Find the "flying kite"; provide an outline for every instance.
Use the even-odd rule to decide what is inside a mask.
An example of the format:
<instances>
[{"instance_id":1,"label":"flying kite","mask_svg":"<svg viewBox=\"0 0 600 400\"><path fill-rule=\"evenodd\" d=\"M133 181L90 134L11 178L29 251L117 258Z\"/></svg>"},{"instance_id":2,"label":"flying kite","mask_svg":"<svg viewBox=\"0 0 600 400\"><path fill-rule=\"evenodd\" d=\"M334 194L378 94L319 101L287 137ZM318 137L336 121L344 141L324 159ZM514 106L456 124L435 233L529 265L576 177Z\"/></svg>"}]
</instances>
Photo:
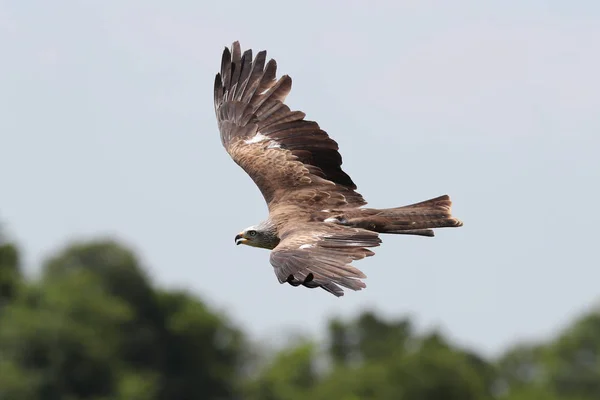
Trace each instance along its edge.
<instances>
[{"instance_id":1,"label":"flying kite","mask_svg":"<svg viewBox=\"0 0 600 400\"><path fill-rule=\"evenodd\" d=\"M369 249L380 245L379 233L435 236L432 228L459 227L464 224L451 215L451 201L448 195L401 207L381 209L365 208L366 203L353 181L341 168L342 160L337 143L314 121L305 120L305 113L291 110L284 102L291 89L292 81L287 74L276 80L276 60L266 61L266 51L259 51L254 59L251 48L243 53L237 41L223 51L220 72L216 76L214 88L214 105L222 143L231 157L256 183L268 206L269 214L266 220L248 228L235 236L235 243L271 250L270 262L280 283L316 288L320 287L336 296L344 296L342 287L354 290L365 288L365 274L350 263L375 254Z\"/></svg>"}]
</instances>

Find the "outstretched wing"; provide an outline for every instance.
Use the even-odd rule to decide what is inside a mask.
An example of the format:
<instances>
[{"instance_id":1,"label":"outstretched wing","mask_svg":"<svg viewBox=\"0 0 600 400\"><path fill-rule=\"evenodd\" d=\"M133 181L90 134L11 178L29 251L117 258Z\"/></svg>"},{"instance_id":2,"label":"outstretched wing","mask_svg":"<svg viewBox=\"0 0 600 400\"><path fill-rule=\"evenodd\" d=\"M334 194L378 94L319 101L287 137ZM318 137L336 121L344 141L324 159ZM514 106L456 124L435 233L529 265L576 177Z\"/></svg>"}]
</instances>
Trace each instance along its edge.
<instances>
[{"instance_id":1,"label":"outstretched wing","mask_svg":"<svg viewBox=\"0 0 600 400\"><path fill-rule=\"evenodd\" d=\"M377 233L361 229L330 224L306 223L298 225L283 233L281 242L271 253L270 260L280 283L289 283L294 286L303 285L310 288L320 287L338 297L344 294L343 287L359 291L367 286L360 279L366 277L362 272L349 263L375 254L366 247L375 247L380 245L381 241Z\"/></svg>"},{"instance_id":2,"label":"outstretched wing","mask_svg":"<svg viewBox=\"0 0 600 400\"><path fill-rule=\"evenodd\" d=\"M287 74L276 80L276 62L272 59L266 62L266 51L260 51L253 60L251 49L242 54L239 42L234 42L231 49L225 48L223 53L220 73L216 75L214 93L215 110L222 143L234 161L244 169L257 185L271 210L273 205L288 202L299 202L305 199L303 207L341 207L346 205L359 206L366 204L361 195L354 190L356 186L350 177L341 169L342 159L338 151L338 146L316 122L305 120L305 113L291 110L284 102L291 89L291 79Z\"/></svg>"}]
</instances>

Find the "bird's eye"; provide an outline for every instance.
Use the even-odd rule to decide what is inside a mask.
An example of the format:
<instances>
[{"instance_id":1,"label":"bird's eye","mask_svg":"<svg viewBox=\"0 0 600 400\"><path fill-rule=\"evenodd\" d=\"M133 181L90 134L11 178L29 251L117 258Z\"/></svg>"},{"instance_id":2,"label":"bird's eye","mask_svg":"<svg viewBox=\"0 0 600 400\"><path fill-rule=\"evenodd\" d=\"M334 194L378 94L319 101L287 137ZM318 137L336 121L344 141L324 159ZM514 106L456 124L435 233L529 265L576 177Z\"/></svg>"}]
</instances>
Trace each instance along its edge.
<instances>
[{"instance_id":1,"label":"bird's eye","mask_svg":"<svg viewBox=\"0 0 600 400\"><path fill-rule=\"evenodd\" d=\"M256 236L257 232L254 230L250 230L249 232L248 230L248 235L252 237Z\"/></svg>"}]
</instances>

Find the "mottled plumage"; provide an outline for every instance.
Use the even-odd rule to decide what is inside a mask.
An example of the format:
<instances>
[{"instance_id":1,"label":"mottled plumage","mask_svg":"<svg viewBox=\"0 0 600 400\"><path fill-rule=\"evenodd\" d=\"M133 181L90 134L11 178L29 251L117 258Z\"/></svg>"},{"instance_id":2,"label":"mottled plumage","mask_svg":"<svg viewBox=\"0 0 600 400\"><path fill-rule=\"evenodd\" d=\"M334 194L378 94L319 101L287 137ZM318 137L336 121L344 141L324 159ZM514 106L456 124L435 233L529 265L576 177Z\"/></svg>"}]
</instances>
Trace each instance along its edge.
<instances>
[{"instance_id":1,"label":"mottled plumage","mask_svg":"<svg viewBox=\"0 0 600 400\"><path fill-rule=\"evenodd\" d=\"M280 283L289 283L294 286L303 285L310 288L320 287L337 296L343 296L342 286L357 291L366 286L361 280L365 275L350 263L375 254L368 248L380 245L379 233L385 233L433 236L432 228L463 226L461 221L451 216L451 201L447 195L408 206L386 209L362 208L367 203L358 192L352 179L341 169L342 159L336 142L313 121L304 120L304 112L290 110L284 102L291 89L292 80L287 74L276 80L277 63L273 60L266 61L266 51L260 51L253 60L251 49L242 54L239 42L234 42L231 49L224 48L220 72L216 76L214 90L214 103L222 144L235 162L251 177L260 190L268 206L269 215L266 221L237 235L236 242L272 250L270 260Z\"/></svg>"}]
</instances>

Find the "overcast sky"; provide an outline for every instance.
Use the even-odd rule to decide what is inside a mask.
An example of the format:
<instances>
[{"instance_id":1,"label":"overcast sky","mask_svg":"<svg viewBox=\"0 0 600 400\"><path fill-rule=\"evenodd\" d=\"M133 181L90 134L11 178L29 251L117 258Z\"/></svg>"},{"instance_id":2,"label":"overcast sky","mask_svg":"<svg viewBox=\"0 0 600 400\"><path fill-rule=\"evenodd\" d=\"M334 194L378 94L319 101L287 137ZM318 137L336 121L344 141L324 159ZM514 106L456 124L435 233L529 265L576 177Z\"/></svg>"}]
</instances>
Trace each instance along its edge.
<instances>
[{"instance_id":1,"label":"overcast sky","mask_svg":"<svg viewBox=\"0 0 600 400\"><path fill-rule=\"evenodd\" d=\"M597 301L600 295L598 249L600 214L596 210L600 193L600 3L596 1L368 1L172 1L0 1L0 218L25 251L28 270L73 238L113 235L136 249L155 280L163 286L190 289L229 315L258 338L277 337L293 327L322 334L328 316L352 316L370 307L392 317L413 316L421 328L439 327L459 343L493 354L520 339L547 338ZM318 122L339 144L346 169L372 207L393 207L448 193L454 202L453 213L466 224L460 229L438 230L435 238L385 236L376 256L354 264L367 274L367 289L336 298L323 291L279 285L270 265L268 251L233 245L236 232L267 217L266 205L250 178L231 160L221 145L214 116L212 87L224 46L239 39L243 48L264 49L278 61L278 75L290 74L294 84L287 103Z\"/></svg>"}]
</instances>

